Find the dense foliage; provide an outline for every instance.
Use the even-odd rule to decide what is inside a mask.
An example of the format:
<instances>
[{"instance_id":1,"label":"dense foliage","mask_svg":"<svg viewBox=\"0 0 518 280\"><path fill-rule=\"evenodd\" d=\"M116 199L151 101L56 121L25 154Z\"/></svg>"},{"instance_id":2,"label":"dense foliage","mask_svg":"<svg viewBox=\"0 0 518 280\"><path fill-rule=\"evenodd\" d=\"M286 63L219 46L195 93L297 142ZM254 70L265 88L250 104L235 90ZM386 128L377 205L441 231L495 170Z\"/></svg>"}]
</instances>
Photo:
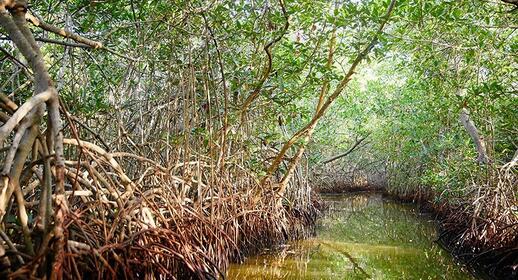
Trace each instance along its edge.
<instances>
[{"instance_id":1,"label":"dense foliage","mask_svg":"<svg viewBox=\"0 0 518 280\"><path fill-rule=\"evenodd\" d=\"M456 209L450 220L468 221L461 236L476 246L510 246L516 243L518 135L517 57L518 49L516 5L512 1L326 0L182 1L32 1L25 10L25 1L0 0L1 24L0 58L1 130L3 170L0 200L1 235L6 245L0 256L7 273L57 276L64 270L78 277L94 274L131 277L188 275L203 278L223 272L230 259L238 259L261 246L305 235L304 227L312 223L315 214L312 188L340 190L351 187L380 187L403 197L420 198ZM37 82L49 75L48 90L57 90L58 97L38 104L16 127L3 131L20 106L46 89ZM31 44L31 35L38 43L31 45L35 55L48 69L41 69L23 50L24 39ZM23 19L29 19L19 41L8 23ZM63 125L45 107L50 111L58 106ZM143 266L133 268L136 259Z\"/></svg>"}]
</instances>

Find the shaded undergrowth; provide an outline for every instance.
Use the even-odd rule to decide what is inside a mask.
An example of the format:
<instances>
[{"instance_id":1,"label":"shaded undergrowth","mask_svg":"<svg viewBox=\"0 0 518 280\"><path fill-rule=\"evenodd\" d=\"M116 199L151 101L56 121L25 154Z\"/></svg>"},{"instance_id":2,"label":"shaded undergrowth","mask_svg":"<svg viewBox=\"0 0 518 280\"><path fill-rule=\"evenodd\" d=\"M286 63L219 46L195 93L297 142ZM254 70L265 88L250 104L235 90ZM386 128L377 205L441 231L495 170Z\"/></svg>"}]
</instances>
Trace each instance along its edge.
<instances>
[{"instance_id":1,"label":"shaded undergrowth","mask_svg":"<svg viewBox=\"0 0 518 280\"><path fill-rule=\"evenodd\" d=\"M300 176L291 181L289 190L282 199L278 198L272 186L261 185L247 172L220 173L216 177L212 171L212 165L200 159L165 167L147 158L107 152L94 144L82 141L64 140L83 152L79 154L80 162L69 162L66 168L68 211L64 219L65 251L60 267L65 279L211 279L224 278L226 269L231 261L237 262L263 248L294 239L311 235L320 206L318 200ZM28 279L47 274L52 270L53 259L49 259L48 245L56 243L52 233L40 235L35 225L32 238L28 239L19 234L19 226L12 221L2 237L13 244L22 244L29 239L38 250L34 256L24 252L23 248L14 246L6 251L3 275L15 279ZM33 189L26 204L31 214L42 194ZM18 205L13 205L8 216L14 216L18 211ZM296 189L295 182L304 184ZM75 157L73 148L69 153ZM131 174L124 170L135 170Z\"/></svg>"},{"instance_id":2,"label":"shaded undergrowth","mask_svg":"<svg viewBox=\"0 0 518 280\"><path fill-rule=\"evenodd\" d=\"M64 267L66 278L87 279L207 279L224 278L225 271L230 261L238 261L262 248L297 238L302 238L311 234L318 210L313 204L304 209L299 208L281 207L279 211L273 199L263 198L258 202L251 201L246 194L234 194L211 205L205 205L203 212L198 212L195 205L168 204L169 211L161 213L160 226L147 228L140 226L138 230L125 236L106 238L110 231L122 236L125 227L130 229L131 225L122 220L107 222L97 219L89 219L87 214L89 207L85 205L69 216L67 230L69 241ZM25 278L29 276L38 260L36 259L10 275L14 278ZM151 208L158 207L155 203Z\"/></svg>"},{"instance_id":3,"label":"shaded undergrowth","mask_svg":"<svg viewBox=\"0 0 518 280\"><path fill-rule=\"evenodd\" d=\"M252 254L263 248L297 238L303 238L311 234L318 211L315 205L310 204L305 208L278 207L273 199L264 197L257 201L252 201L247 194L234 194L203 206L175 203L167 205L168 210L160 214L158 227L140 227L134 232L120 238L114 236L110 239L106 238L107 230L123 236L124 228L130 228L131 224L122 220L106 222L96 219L89 220L87 213L89 207L85 204L82 209L78 208L68 219L68 236L80 241L69 241L64 267L66 278L87 279L207 279L223 278L230 261L238 262L246 255ZM26 278L32 269L31 262L22 269L11 275L11 277ZM152 203L151 208L158 209L160 203ZM173 197L162 197L160 199L173 199Z\"/></svg>"}]
</instances>

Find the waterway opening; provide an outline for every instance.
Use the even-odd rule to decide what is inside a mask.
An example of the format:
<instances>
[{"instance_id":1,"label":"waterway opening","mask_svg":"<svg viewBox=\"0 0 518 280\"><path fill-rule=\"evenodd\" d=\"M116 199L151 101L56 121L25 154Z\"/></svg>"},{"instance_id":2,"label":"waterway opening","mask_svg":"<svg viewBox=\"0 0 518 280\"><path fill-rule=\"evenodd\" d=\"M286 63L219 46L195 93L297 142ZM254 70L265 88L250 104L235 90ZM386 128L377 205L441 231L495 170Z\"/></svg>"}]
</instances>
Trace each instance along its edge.
<instances>
[{"instance_id":1,"label":"waterway opening","mask_svg":"<svg viewBox=\"0 0 518 280\"><path fill-rule=\"evenodd\" d=\"M277 248L265 250L262 254L248 258L243 264L232 264L227 274L228 279L474 279L465 268L459 265L450 254L433 241L437 238L436 223L432 216L420 213L415 205L402 204L385 198L379 193L358 193L356 194L323 195L323 199L328 203L329 207L318 222L315 237L286 244Z\"/></svg>"}]
</instances>

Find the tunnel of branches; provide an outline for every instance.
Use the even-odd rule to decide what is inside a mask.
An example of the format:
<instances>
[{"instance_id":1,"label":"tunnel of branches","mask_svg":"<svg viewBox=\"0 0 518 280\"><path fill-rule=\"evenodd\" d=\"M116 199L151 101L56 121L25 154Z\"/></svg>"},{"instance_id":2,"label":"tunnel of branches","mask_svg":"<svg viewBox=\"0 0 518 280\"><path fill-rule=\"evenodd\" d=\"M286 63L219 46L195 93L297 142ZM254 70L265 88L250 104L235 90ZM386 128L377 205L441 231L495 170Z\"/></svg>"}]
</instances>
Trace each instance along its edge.
<instances>
[{"instance_id":1,"label":"tunnel of branches","mask_svg":"<svg viewBox=\"0 0 518 280\"><path fill-rule=\"evenodd\" d=\"M15 279L53 279L188 278L209 279L224 277L228 265L273 244L309 236L322 205L318 193L377 189L401 199L428 203L443 216L443 226L452 242L474 252L496 251L499 263L518 265L518 208L517 203L518 125L518 35L518 3L513 0L496 1L352 0L320 1L304 0L182 1L85 0L53 1L0 0L0 276Z\"/></svg>"}]
</instances>

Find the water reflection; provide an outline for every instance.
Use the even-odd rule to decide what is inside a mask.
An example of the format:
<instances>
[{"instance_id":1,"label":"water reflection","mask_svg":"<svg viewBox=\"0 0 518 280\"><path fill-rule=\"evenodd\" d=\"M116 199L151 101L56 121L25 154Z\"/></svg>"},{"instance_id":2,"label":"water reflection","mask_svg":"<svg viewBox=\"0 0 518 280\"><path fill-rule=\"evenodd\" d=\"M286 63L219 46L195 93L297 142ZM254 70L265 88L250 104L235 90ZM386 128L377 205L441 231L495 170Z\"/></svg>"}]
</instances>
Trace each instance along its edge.
<instances>
[{"instance_id":1,"label":"water reflection","mask_svg":"<svg viewBox=\"0 0 518 280\"><path fill-rule=\"evenodd\" d=\"M354 195L335 195L323 197L331 204L325 216L320 220L316 238L291 243L274 251L250 258L243 264L232 265L228 273L228 279L473 279L458 266L449 255L433 242L436 235L434 223L429 217L420 215L415 208L385 200L380 194L356 194Z\"/></svg>"}]
</instances>

